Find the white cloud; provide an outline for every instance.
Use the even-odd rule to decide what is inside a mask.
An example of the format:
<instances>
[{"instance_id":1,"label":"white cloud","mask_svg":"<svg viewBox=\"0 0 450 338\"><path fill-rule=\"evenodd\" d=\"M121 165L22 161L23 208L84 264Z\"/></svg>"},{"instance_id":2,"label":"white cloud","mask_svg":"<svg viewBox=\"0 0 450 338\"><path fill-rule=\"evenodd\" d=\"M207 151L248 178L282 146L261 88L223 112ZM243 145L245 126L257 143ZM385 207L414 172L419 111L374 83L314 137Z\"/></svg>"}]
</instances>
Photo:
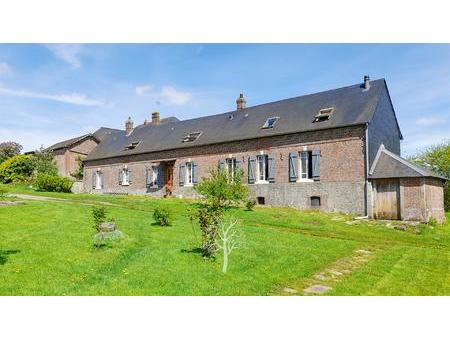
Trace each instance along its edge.
<instances>
[{"instance_id":1,"label":"white cloud","mask_svg":"<svg viewBox=\"0 0 450 338\"><path fill-rule=\"evenodd\" d=\"M11 74L12 72L11 68L7 63L3 62L1 62L0 65L0 76L7 76Z\"/></svg>"},{"instance_id":2,"label":"white cloud","mask_svg":"<svg viewBox=\"0 0 450 338\"><path fill-rule=\"evenodd\" d=\"M428 126L439 125L447 122L448 119L445 117L434 116L431 116L427 117L423 117L419 118L416 120L416 124L420 126Z\"/></svg>"},{"instance_id":3,"label":"white cloud","mask_svg":"<svg viewBox=\"0 0 450 338\"><path fill-rule=\"evenodd\" d=\"M143 85L135 87L136 94L140 96L151 96L156 100L166 104L173 105L183 105L187 103L192 100L192 95L190 92L177 90L174 86L164 86L159 90L155 90L155 86L151 85Z\"/></svg>"},{"instance_id":4,"label":"white cloud","mask_svg":"<svg viewBox=\"0 0 450 338\"><path fill-rule=\"evenodd\" d=\"M170 104L177 105L183 105L190 101L192 98L192 94L188 92L184 92L176 90L174 87L170 86L164 86L161 91L161 95L164 101L165 98Z\"/></svg>"},{"instance_id":5,"label":"white cloud","mask_svg":"<svg viewBox=\"0 0 450 338\"><path fill-rule=\"evenodd\" d=\"M72 66L74 68L80 68L82 64L81 63L81 56L84 51L84 46L79 44L50 44L45 46L58 58Z\"/></svg>"},{"instance_id":6,"label":"white cloud","mask_svg":"<svg viewBox=\"0 0 450 338\"><path fill-rule=\"evenodd\" d=\"M135 89L137 95L142 96L151 95L154 88L154 86L152 85L144 85L142 86L137 86Z\"/></svg>"},{"instance_id":7,"label":"white cloud","mask_svg":"<svg viewBox=\"0 0 450 338\"><path fill-rule=\"evenodd\" d=\"M9 95L21 97L31 98L42 99L61 102L70 104L86 106L105 106L104 102L97 100L88 98L85 94L76 93L64 94L52 94L40 93L23 90L17 90L4 87L0 87L0 94L4 94Z\"/></svg>"}]
</instances>

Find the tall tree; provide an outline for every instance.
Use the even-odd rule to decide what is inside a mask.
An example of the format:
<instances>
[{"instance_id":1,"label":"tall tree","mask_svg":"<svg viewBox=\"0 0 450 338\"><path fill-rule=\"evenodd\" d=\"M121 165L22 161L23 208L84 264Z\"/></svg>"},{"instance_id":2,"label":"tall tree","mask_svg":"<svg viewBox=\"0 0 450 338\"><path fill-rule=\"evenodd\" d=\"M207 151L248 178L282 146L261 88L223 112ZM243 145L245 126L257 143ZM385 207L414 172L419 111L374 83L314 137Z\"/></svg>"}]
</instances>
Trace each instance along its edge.
<instances>
[{"instance_id":1,"label":"tall tree","mask_svg":"<svg viewBox=\"0 0 450 338\"><path fill-rule=\"evenodd\" d=\"M0 143L0 164L9 158L10 158L14 156L19 155L23 148L19 143L11 141L7 142Z\"/></svg>"}]
</instances>

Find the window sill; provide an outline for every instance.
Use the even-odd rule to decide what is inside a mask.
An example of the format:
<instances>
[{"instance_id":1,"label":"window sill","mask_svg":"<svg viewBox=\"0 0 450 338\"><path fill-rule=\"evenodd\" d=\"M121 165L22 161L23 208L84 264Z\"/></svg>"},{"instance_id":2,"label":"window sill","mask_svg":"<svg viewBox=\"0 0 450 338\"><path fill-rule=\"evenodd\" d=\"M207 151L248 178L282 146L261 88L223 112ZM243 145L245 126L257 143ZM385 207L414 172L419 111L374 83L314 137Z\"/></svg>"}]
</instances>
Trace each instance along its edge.
<instances>
[{"instance_id":1,"label":"window sill","mask_svg":"<svg viewBox=\"0 0 450 338\"><path fill-rule=\"evenodd\" d=\"M256 181L255 184L269 184L269 181Z\"/></svg>"},{"instance_id":2,"label":"window sill","mask_svg":"<svg viewBox=\"0 0 450 338\"><path fill-rule=\"evenodd\" d=\"M300 179L296 181L298 182L296 183L311 183L315 181L312 179Z\"/></svg>"},{"instance_id":3,"label":"window sill","mask_svg":"<svg viewBox=\"0 0 450 338\"><path fill-rule=\"evenodd\" d=\"M187 183L189 184L185 184L182 186L187 187L192 187L195 185L192 183Z\"/></svg>"},{"instance_id":4,"label":"window sill","mask_svg":"<svg viewBox=\"0 0 450 338\"><path fill-rule=\"evenodd\" d=\"M120 185L124 186L128 186L131 184L129 183L123 183Z\"/></svg>"}]
</instances>

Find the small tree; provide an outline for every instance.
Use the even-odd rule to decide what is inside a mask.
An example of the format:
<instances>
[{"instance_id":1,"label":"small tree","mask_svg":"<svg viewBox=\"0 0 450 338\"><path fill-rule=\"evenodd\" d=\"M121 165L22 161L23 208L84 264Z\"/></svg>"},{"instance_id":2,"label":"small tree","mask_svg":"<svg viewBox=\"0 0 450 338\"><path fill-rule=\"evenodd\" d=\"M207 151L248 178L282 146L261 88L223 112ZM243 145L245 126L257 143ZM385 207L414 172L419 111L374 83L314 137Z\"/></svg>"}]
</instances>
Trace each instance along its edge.
<instances>
[{"instance_id":1,"label":"small tree","mask_svg":"<svg viewBox=\"0 0 450 338\"><path fill-rule=\"evenodd\" d=\"M216 239L219 226L223 218L224 213L226 209L232 206L238 205L244 201L248 195L248 188L242 184L242 180L243 172L240 170L235 172L232 178L226 170L212 169L208 178L202 178L201 182L193 188L201 195L201 205L198 211L198 216L200 227L202 234L202 250L204 258L213 256L217 249L217 244Z\"/></svg>"},{"instance_id":2,"label":"small tree","mask_svg":"<svg viewBox=\"0 0 450 338\"><path fill-rule=\"evenodd\" d=\"M23 147L18 143L10 141L11 142L6 142L0 143L0 163L1 163L10 158L14 156L19 155Z\"/></svg>"},{"instance_id":3,"label":"small tree","mask_svg":"<svg viewBox=\"0 0 450 338\"><path fill-rule=\"evenodd\" d=\"M216 239L217 245L223 252L223 263L222 272L225 273L227 272L229 261L229 257L234 250L242 247L243 241L240 233L237 228L238 224L237 220L231 220L220 223L218 231L218 238Z\"/></svg>"},{"instance_id":4,"label":"small tree","mask_svg":"<svg viewBox=\"0 0 450 338\"><path fill-rule=\"evenodd\" d=\"M43 174L47 175L54 176L58 175L58 170L56 165L54 156L53 152L45 149L41 146L42 147L31 156L31 160L33 164L35 174Z\"/></svg>"},{"instance_id":5,"label":"small tree","mask_svg":"<svg viewBox=\"0 0 450 338\"><path fill-rule=\"evenodd\" d=\"M83 179L84 171L84 166L82 160L82 159L79 155L77 158L78 166L76 170L76 171L70 173L70 175L76 179L77 180L81 180Z\"/></svg>"}]
</instances>

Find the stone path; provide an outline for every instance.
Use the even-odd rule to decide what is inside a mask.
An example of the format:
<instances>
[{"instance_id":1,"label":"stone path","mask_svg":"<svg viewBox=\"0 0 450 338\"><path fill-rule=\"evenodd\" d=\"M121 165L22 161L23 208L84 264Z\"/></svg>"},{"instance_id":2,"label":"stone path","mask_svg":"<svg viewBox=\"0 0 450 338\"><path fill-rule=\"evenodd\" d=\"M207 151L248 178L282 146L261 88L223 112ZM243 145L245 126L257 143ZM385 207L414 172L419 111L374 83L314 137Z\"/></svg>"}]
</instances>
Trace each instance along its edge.
<instances>
[{"instance_id":1,"label":"stone path","mask_svg":"<svg viewBox=\"0 0 450 338\"><path fill-rule=\"evenodd\" d=\"M282 295L316 295L325 294L329 291L341 280L369 261L376 250L366 248L362 248L354 251L352 255L338 259L338 260L324 270L316 273L310 278L288 286L280 290Z\"/></svg>"}]
</instances>

